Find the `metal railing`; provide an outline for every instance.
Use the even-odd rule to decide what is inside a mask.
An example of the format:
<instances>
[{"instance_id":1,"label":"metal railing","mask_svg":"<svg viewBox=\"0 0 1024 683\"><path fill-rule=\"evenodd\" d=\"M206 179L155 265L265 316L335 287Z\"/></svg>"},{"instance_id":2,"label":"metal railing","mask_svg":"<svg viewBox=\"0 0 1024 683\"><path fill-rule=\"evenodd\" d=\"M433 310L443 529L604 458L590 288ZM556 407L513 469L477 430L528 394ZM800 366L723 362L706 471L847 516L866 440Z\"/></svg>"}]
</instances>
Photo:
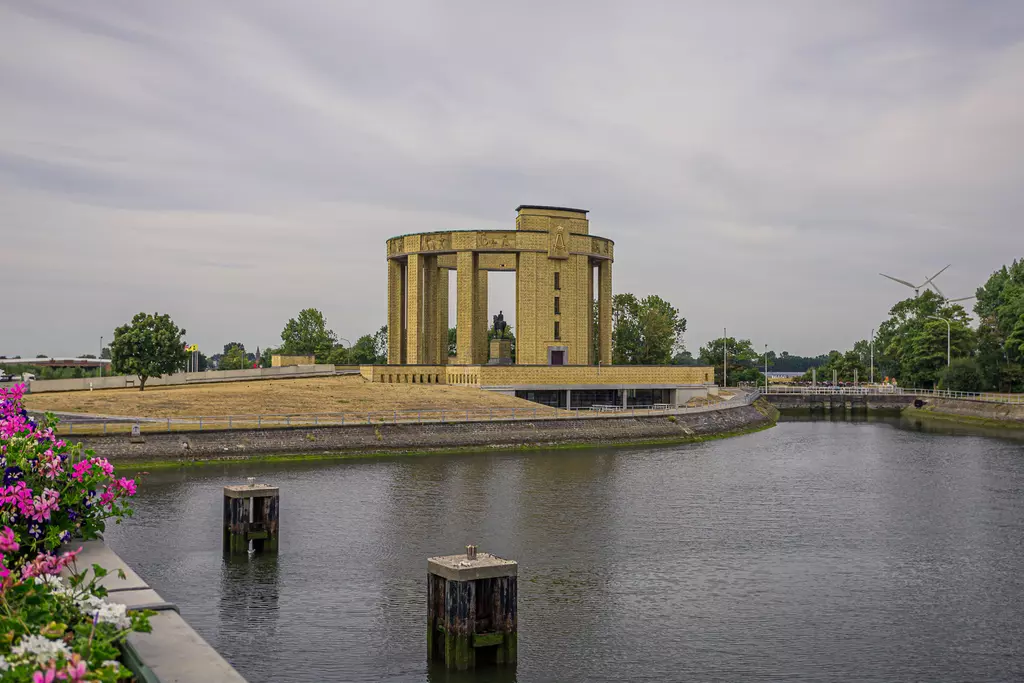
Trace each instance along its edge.
<instances>
[{"instance_id":1,"label":"metal railing","mask_svg":"<svg viewBox=\"0 0 1024 683\"><path fill-rule=\"evenodd\" d=\"M887 386L839 386L835 387L829 386L798 387L786 386L769 386L766 393L770 395L783 394L820 395L886 396L898 395L913 396L918 396L1010 404L1024 404L1024 394L1004 394L988 392L966 392L936 389L922 389Z\"/></svg>"},{"instance_id":2,"label":"metal railing","mask_svg":"<svg viewBox=\"0 0 1024 683\"><path fill-rule=\"evenodd\" d=\"M762 394L758 389L722 401L690 406L630 406L610 411L605 406L565 409L538 405L534 407L471 409L427 408L383 411L309 414L305 413L198 416L160 418L61 416L57 429L58 434L126 434L138 427L139 434L166 432L303 427L334 427L380 425L441 424L538 420L609 419L700 413L749 405Z\"/></svg>"}]
</instances>

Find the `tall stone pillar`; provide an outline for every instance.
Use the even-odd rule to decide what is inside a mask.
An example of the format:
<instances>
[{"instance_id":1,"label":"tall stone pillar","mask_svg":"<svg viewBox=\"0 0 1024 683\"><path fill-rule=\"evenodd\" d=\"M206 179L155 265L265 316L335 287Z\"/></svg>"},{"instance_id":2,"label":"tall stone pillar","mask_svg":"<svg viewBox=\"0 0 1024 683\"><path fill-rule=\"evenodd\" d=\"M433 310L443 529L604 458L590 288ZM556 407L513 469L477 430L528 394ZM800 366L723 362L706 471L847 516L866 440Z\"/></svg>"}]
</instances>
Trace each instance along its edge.
<instances>
[{"instance_id":1,"label":"tall stone pillar","mask_svg":"<svg viewBox=\"0 0 1024 683\"><path fill-rule=\"evenodd\" d=\"M421 350L419 363L424 364L437 364L437 320L438 316L437 301L437 278L438 272L436 255L422 255L422 270L423 284L421 294L422 307Z\"/></svg>"},{"instance_id":2,"label":"tall stone pillar","mask_svg":"<svg viewBox=\"0 0 1024 683\"><path fill-rule=\"evenodd\" d=\"M489 325L488 310L488 271L480 270L477 275L476 306L476 320L474 328L475 333L474 356L474 364L486 364L489 358L488 329Z\"/></svg>"},{"instance_id":3,"label":"tall stone pillar","mask_svg":"<svg viewBox=\"0 0 1024 683\"><path fill-rule=\"evenodd\" d=\"M586 309L585 313L586 345L587 350L586 355L588 365L596 364L597 354L595 347L594 304L595 289L594 274L593 264L588 257L586 260L586 271L584 279L586 290Z\"/></svg>"},{"instance_id":4,"label":"tall stone pillar","mask_svg":"<svg viewBox=\"0 0 1024 683\"><path fill-rule=\"evenodd\" d=\"M612 365L612 262L608 260L599 260L598 267L599 349L599 360L604 365Z\"/></svg>"},{"instance_id":5,"label":"tall stone pillar","mask_svg":"<svg viewBox=\"0 0 1024 683\"><path fill-rule=\"evenodd\" d=\"M437 268L436 294L434 300L437 312L436 317L436 364L446 365L448 361L449 300L449 270L445 268Z\"/></svg>"},{"instance_id":6,"label":"tall stone pillar","mask_svg":"<svg viewBox=\"0 0 1024 683\"><path fill-rule=\"evenodd\" d=\"M456 360L457 364L467 365L474 364L474 350L477 336L476 331L478 317L476 299L477 294L478 260L477 253L470 251L459 251L457 255L457 355Z\"/></svg>"},{"instance_id":7,"label":"tall stone pillar","mask_svg":"<svg viewBox=\"0 0 1024 683\"><path fill-rule=\"evenodd\" d=\"M388 348L387 363L392 364L402 364L402 340L403 312L402 308L404 300L403 281L404 264L396 259L388 259L388 316L387 320L388 332Z\"/></svg>"},{"instance_id":8,"label":"tall stone pillar","mask_svg":"<svg viewBox=\"0 0 1024 683\"><path fill-rule=\"evenodd\" d=\"M423 362L424 322L423 290L424 278L424 256L415 253L408 256L407 278L406 335L406 364L419 364Z\"/></svg>"}]
</instances>

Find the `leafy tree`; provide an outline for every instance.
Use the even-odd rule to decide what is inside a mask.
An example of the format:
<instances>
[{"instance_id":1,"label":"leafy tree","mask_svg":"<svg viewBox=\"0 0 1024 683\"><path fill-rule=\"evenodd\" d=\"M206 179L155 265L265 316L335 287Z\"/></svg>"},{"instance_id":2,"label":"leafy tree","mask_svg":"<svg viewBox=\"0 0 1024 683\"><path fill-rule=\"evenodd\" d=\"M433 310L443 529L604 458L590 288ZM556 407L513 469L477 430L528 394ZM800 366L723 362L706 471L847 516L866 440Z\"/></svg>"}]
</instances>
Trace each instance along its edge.
<instances>
[{"instance_id":1,"label":"leafy tree","mask_svg":"<svg viewBox=\"0 0 1024 683\"><path fill-rule=\"evenodd\" d=\"M364 335L359 338L353 346L349 355L349 364L374 364L378 362L379 358L374 338L374 336L368 335Z\"/></svg>"},{"instance_id":2,"label":"leafy tree","mask_svg":"<svg viewBox=\"0 0 1024 683\"><path fill-rule=\"evenodd\" d=\"M44 354L37 354L35 357L35 358L40 359L46 359L50 358L48 355Z\"/></svg>"},{"instance_id":3,"label":"leafy tree","mask_svg":"<svg viewBox=\"0 0 1024 683\"><path fill-rule=\"evenodd\" d=\"M876 363L880 372L886 376L897 378L901 386L936 386L947 362L947 324L939 318L950 320L952 357L970 357L975 347L975 334L970 327L966 312L959 304L949 304L937 293L925 291L918 296L898 302L890 311L890 317L879 326L876 347Z\"/></svg>"},{"instance_id":4,"label":"leafy tree","mask_svg":"<svg viewBox=\"0 0 1024 683\"><path fill-rule=\"evenodd\" d=\"M145 384L149 377L172 373L181 370L188 357L182 337L185 333L184 329L178 328L167 314L149 314L140 312L128 323L115 329L111 347L113 372L138 376L140 380L140 391L144 390Z\"/></svg>"},{"instance_id":5,"label":"leafy tree","mask_svg":"<svg viewBox=\"0 0 1024 683\"><path fill-rule=\"evenodd\" d=\"M244 345L238 342L232 342L224 346L224 353L220 355L217 364L218 370L235 370L251 368L255 359L254 354L248 354L245 352Z\"/></svg>"},{"instance_id":6,"label":"leafy tree","mask_svg":"<svg viewBox=\"0 0 1024 683\"><path fill-rule=\"evenodd\" d=\"M280 353L279 350L268 347L263 350L259 360L260 367L267 368L272 367L272 356Z\"/></svg>"},{"instance_id":7,"label":"leafy tree","mask_svg":"<svg viewBox=\"0 0 1024 683\"><path fill-rule=\"evenodd\" d=\"M384 325L373 335L374 349L377 364L386 364L388 359L388 330L387 325Z\"/></svg>"},{"instance_id":8,"label":"leafy tree","mask_svg":"<svg viewBox=\"0 0 1024 683\"><path fill-rule=\"evenodd\" d=\"M656 294L639 299L631 293L613 295L612 304L613 329L612 334L612 355L614 364L658 365L671 363L674 353L682 350L682 336L686 329L686 319L680 316L678 310Z\"/></svg>"},{"instance_id":9,"label":"leafy tree","mask_svg":"<svg viewBox=\"0 0 1024 683\"><path fill-rule=\"evenodd\" d=\"M715 369L715 382L722 386L723 348L728 348L728 371L726 379L730 385L734 386L741 382L759 382L763 376L758 369L758 361L761 357L754 349L750 339L737 340L733 337L710 340L707 345L700 348L699 357L702 365L712 365Z\"/></svg>"},{"instance_id":10,"label":"leafy tree","mask_svg":"<svg viewBox=\"0 0 1024 683\"><path fill-rule=\"evenodd\" d=\"M869 374L869 370L863 359L861 350L855 348L844 353L834 350L828 354L826 362L816 368L817 382L831 382L834 376L838 382L867 382ZM810 380L812 376L809 370L802 379Z\"/></svg>"},{"instance_id":11,"label":"leafy tree","mask_svg":"<svg viewBox=\"0 0 1024 683\"><path fill-rule=\"evenodd\" d=\"M281 335L282 341L281 353L288 355L316 355L318 361L330 355L337 341L337 335L327 327L327 321L323 313L314 308L307 308L299 312L297 318L290 319L284 328Z\"/></svg>"},{"instance_id":12,"label":"leafy tree","mask_svg":"<svg viewBox=\"0 0 1024 683\"><path fill-rule=\"evenodd\" d=\"M1024 391L1024 260L1015 260L1009 267L1005 266L993 273L985 284L977 290L977 300L974 310L980 321L977 333L977 358L984 388L1012 392Z\"/></svg>"},{"instance_id":13,"label":"leafy tree","mask_svg":"<svg viewBox=\"0 0 1024 683\"><path fill-rule=\"evenodd\" d=\"M692 366L696 366L701 364L698 359L694 358L690 351L683 350L675 354L672 359L671 364L675 365Z\"/></svg>"},{"instance_id":14,"label":"leafy tree","mask_svg":"<svg viewBox=\"0 0 1024 683\"><path fill-rule=\"evenodd\" d=\"M940 388L956 391L977 392L982 390L982 374L976 361L970 358L958 358L952 362L948 368L941 373Z\"/></svg>"},{"instance_id":15,"label":"leafy tree","mask_svg":"<svg viewBox=\"0 0 1024 683\"><path fill-rule=\"evenodd\" d=\"M317 355L317 362L336 365L347 365L353 363L351 356L351 350L338 343L327 353L321 353Z\"/></svg>"},{"instance_id":16,"label":"leafy tree","mask_svg":"<svg viewBox=\"0 0 1024 683\"><path fill-rule=\"evenodd\" d=\"M448 332L448 356L453 357L457 355L457 327L449 327Z\"/></svg>"},{"instance_id":17,"label":"leafy tree","mask_svg":"<svg viewBox=\"0 0 1024 683\"><path fill-rule=\"evenodd\" d=\"M774 360L772 367L775 371L782 372L803 372L807 371L812 367L818 367L825 364L828 360L828 355L824 354L813 357L808 357L796 355L792 355L787 351L782 351Z\"/></svg>"},{"instance_id":18,"label":"leafy tree","mask_svg":"<svg viewBox=\"0 0 1024 683\"><path fill-rule=\"evenodd\" d=\"M111 357L110 347L104 347L101 351L100 358L109 360Z\"/></svg>"}]
</instances>

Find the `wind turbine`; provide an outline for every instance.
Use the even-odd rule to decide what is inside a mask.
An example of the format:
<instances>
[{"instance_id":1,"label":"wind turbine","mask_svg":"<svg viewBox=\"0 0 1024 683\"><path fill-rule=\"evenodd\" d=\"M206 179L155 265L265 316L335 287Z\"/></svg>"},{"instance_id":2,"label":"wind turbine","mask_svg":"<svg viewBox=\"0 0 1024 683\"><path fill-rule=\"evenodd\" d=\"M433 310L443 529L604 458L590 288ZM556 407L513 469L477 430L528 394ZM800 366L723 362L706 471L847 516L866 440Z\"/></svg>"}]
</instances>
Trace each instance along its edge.
<instances>
[{"instance_id":1,"label":"wind turbine","mask_svg":"<svg viewBox=\"0 0 1024 683\"><path fill-rule=\"evenodd\" d=\"M935 278L949 268L951 264L949 264L919 285L882 273L880 275L894 281L909 287L913 289L915 293L915 297L919 295L919 290L930 285L934 288L939 295L945 298L934 283Z\"/></svg>"}]
</instances>

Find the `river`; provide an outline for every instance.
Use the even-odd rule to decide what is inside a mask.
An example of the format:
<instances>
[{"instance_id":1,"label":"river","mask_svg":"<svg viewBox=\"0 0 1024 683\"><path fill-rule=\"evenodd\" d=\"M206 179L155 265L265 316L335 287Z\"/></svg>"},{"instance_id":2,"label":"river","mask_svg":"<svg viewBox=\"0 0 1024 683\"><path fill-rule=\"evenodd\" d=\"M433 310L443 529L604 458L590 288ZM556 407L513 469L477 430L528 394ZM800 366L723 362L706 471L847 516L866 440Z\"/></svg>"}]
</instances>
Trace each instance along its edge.
<instances>
[{"instance_id":1,"label":"river","mask_svg":"<svg viewBox=\"0 0 1024 683\"><path fill-rule=\"evenodd\" d=\"M1024 680L1024 441L924 432L886 422L788 421L771 430L726 440L674 447L383 458L339 461L215 465L144 474L133 518L107 532L108 542L251 682L277 681L995 681ZM450 676L425 664L426 557L457 552L468 543L519 562L519 664L515 673L489 671ZM221 554L221 487L250 477L282 487L280 554L228 562Z\"/></svg>"}]
</instances>

